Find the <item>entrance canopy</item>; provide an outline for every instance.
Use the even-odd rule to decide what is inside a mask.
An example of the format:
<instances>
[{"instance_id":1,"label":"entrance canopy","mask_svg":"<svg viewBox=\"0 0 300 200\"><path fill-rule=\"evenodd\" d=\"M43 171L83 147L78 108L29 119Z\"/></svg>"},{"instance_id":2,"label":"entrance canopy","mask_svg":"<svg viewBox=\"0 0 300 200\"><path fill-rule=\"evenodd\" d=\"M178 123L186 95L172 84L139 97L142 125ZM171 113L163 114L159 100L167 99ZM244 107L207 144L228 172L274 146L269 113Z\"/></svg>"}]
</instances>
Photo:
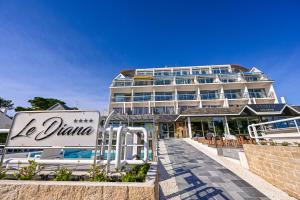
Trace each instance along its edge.
<instances>
[{"instance_id":1,"label":"entrance canopy","mask_svg":"<svg viewBox=\"0 0 300 200\"><path fill-rule=\"evenodd\" d=\"M279 116L300 116L300 107L298 106L292 106L285 104L250 104L252 105L247 105L239 107L219 108L192 108L185 111L176 118L176 121L183 121L188 117L204 117L233 116L231 117L238 116L270 116L274 115Z\"/></svg>"}]
</instances>

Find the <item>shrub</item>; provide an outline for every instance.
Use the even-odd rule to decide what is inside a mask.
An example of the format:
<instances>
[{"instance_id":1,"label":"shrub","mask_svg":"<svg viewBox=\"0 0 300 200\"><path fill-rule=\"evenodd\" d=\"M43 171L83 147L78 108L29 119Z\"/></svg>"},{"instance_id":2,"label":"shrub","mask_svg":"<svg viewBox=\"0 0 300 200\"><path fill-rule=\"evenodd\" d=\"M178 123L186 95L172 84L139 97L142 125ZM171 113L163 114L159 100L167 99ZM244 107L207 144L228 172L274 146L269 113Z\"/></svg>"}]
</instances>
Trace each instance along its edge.
<instances>
[{"instance_id":1,"label":"shrub","mask_svg":"<svg viewBox=\"0 0 300 200\"><path fill-rule=\"evenodd\" d=\"M261 141L260 144L263 145L267 145L267 142L265 141Z\"/></svg>"},{"instance_id":2,"label":"shrub","mask_svg":"<svg viewBox=\"0 0 300 200\"><path fill-rule=\"evenodd\" d=\"M0 168L0 180L6 177L6 170L4 170L1 166Z\"/></svg>"},{"instance_id":3,"label":"shrub","mask_svg":"<svg viewBox=\"0 0 300 200\"><path fill-rule=\"evenodd\" d=\"M127 172L124 176L121 177L121 181L124 182L143 182L145 179L147 173L150 167L150 164L148 163L146 163L142 165L134 165L131 169L131 170Z\"/></svg>"},{"instance_id":4,"label":"shrub","mask_svg":"<svg viewBox=\"0 0 300 200\"><path fill-rule=\"evenodd\" d=\"M278 144L274 141L273 141L271 142L270 143L271 146L276 146Z\"/></svg>"},{"instance_id":5,"label":"shrub","mask_svg":"<svg viewBox=\"0 0 300 200\"><path fill-rule=\"evenodd\" d=\"M72 174L72 170L66 168L62 168L60 169L55 171L55 176L54 174L55 178L52 180L57 181L69 181L71 178Z\"/></svg>"},{"instance_id":6,"label":"shrub","mask_svg":"<svg viewBox=\"0 0 300 200\"><path fill-rule=\"evenodd\" d=\"M90 181L99 182L105 182L109 179L108 178L105 172L104 173L104 168L99 167L101 166L96 166L92 165L91 168L90 167L88 174L89 172L89 179Z\"/></svg>"},{"instance_id":7,"label":"shrub","mask_svg":"<svg viewBox=\"0 0 300 200\"><path fill-rule=\"evenodd\" d=\"M29 160L29 165L24 167L19 168L17 173L12 174L19 180L32 180L34 176L38 174L44 167L38 164L33 160Z\"/></svg>"},{"instance_id":8,"label":"shrub","mask_svg":"<svg viewBox=\"0 0 300 200\"><path fill-rule=\"evenodd\" d=\"M285 146L289 146L289 143L287 142L282 142L282 144L280 145Z\"/></svg>"}]
</instances>

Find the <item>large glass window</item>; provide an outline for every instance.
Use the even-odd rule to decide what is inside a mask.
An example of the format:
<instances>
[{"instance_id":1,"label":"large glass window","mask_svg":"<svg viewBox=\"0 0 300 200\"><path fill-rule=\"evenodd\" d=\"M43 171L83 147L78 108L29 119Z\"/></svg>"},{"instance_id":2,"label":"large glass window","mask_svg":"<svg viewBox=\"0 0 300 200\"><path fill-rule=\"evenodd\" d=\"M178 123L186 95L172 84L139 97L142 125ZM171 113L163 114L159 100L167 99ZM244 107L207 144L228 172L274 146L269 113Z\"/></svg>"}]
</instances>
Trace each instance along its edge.
<instances>
[{"instance_id":1,"label":"large glass window","mask_svg":"<svg viewBox=\"0 0 300 200\"><path fill-rule=\"evenodd\" d=\"M226 68L212 68L212 73L215 74L225 74L229 73L228 69Z\"/></svg>"},{"instance_id":2,"label":"large glass window","mask_svg":"<svg viewBox=\"0 0 300 200\"><path fill-rule=\"evenodd\" d=\"M237 89L233 89L231 90L224 90L224 94L225 98L230 99L236 99L241 98L241 90Z\"/></svg>"},{"instance_id":3,"label":"large glass window","mask_svg":"<svg viewBox=\"0 0 300 200\"><path fill-rule=\"evenodd\" d=\"M123 108L113 108L114 112L118 114L123 114Z\"/></svg>"},{"instance_id":4,"label":"large glass window","mask_svg":"<svg viewBox=\"0 0 300 200\"><path fill-rule=\"evenodd\" d=\"M258 77L256 76L246 76L244 77L247 82L249 82L258 81Z\"/></svg>"},{"instance_id":5,"label":"large glass window","mask_svg":"<svg viewBox=\"0 0 300 200\"><path fill-rule=\"evenodd\" d=\"M197 79L198 83L213 83L214 82L214 78L208 78L210 77L204 78L200 78L200 77Z\"/></svg>"},{"instance_id":6,"label":"large glass window","mask_svg":"<svg viewBox=\"0 0 300 200\"><path fill-rule=\"evenodd\" d=\"M151 80L135 80L135 86L140 86L149 85L153 85L153 81Z\"/></svg>"},{"instance_id":7,"label":"large glass window","mask_svg":"<svg viewBox=\"0 0 300 200\"><path fill-rule=\"evenodd\" d=\"M266 98L266 94L265 89L248 89L250 99L251 98Z\"/></svg>"},{"instance_id":8,"label":"large glass window","mask_svg":"<svg viewBox=\"0 0 300 200\"><path fill-rule=\"evenodd\" d=\"M157 76L170 76L171 75L171 71L155 71L154 75Z\"/></svg>"},{"instance_id":9,"label":"large glass window","mask_svg":"<svg viewBox=\"0 0 300 200\"><path fill-rule=\"evenodd\" d=\"M173 96L172 92L156 92L155 95L155 101L164 101L173 100Z\"/></svg>"},{"instance_id":10,"label":"large glass window","mask_svg":"<svg viewBox=\"0 0 300 200\"><path fill-rule=\"evenodd\" d=\"M197 98L196 92L194 91L179 91L177 94L178 100L196 100Z\"/></svg>"},{"instance_id":11,"label":"large glass window","mask_svg":"<svg viewBox=\"0 0 300 200\"><path fill-rule=\"evenodd\" d=\"M154 114L174 114L174 107L155 107L154 109L153 107Z\"/></svg>"},{"instance_id":12,"label":"large glass window","mask_svg":"<svg viewBox=\"0 0 300 200\"><path fill-rule=\"evenodd\" d=\"M160 80L155 80L155 85L170 85L171 84L171 80L169 79L162 79Z\"/></svg>"},{"instance_id":13,"label":"large glass window","mask_svg":"<svg viewBox=\"0 0 300 200\"><path fill-rule=\"evenodd\" d=\"M176 84L193 84L194 83L194 79L189 79L177 78L176 80Z\"/></svg>"},{"instance_id":14,"label":"large glass window","mask_svg":"<svg viewBox=\"0 0 300 200\"><path fill-rule=\"evenodd\" d=\"M133 110L133 114L135 115L139 115L148 114L149 112L148 107L134 107Z\"/></svg>"},{"instance_id":15,"label":"large glass window","mask_svg":"<svg viewBox=\"0 0 300 200\"><path fill-rule=\"evenodd\" d=\"M118 87L122 87L131 86L132 85L132 81L114 81L113 84L113 86Z\"/></svg>"},{"instance_id":16,"label":"large glass window","mask_svg":"<svg viewBox=\"0 0 300 200\"><path fill-rule=\"evenodd\" d=\"M113 102L130 102L131 100L131 94L117 93L115 95L114 93Z\"/></svg>"},{"instance_id":17,"label":"large glass window","mask_svg":"<svg viewBox=\"0 0 300 200\"><path fill-rule=\"evenodd\" d=\"M216 90L202 90L201 92L200 90L201 99L204 100L215 99L219 98L218 91Z\"/></svg>"},{"instance_id":18,"label":"large glass window","mask_svg":"<svg viewBox=\"0 0 300 200\"><path fill-rule=\"evenodd\" d=\"M197 108L196 106L179 106L179 112L180 114L184 111L188 109Z\"/></svg>"},{"instance_id":19,"label":"large glass window","mask_svg":"<svg viewBox=\"0 0 300 200\"><path fill-rule=\"evenodd\" d=\"M151 101L151 93L134 93L134 95L133 100L136 101Z\"/></svg>"}]
</instances>

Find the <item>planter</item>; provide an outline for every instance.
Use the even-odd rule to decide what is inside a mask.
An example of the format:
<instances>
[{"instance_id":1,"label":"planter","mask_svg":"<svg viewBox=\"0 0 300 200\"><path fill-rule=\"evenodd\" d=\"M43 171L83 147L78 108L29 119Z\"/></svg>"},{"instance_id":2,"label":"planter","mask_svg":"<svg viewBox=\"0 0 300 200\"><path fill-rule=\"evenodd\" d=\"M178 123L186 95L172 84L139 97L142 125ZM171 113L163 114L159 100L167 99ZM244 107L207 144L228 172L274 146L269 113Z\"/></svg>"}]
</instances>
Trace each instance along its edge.
<instances>
[{"instance_id":1,"label":"planter","mask_svg":"<svg viewBox=\"0 0 300 200\"><path fill-rule=\"evenodd\" d=\"M44 200L58 200L62 199L67 200L96 200L107 199L111 200L118 199L154 199L158 199L157 167L157 163L152 163L150 168L147 174L145 182L141 183L108 182L86 182L88 181L80 182L73 182L69 181L67 182L45 181L29 181L7 180L0 180L0 200L9 200L13 199L18 200L24 199L37 200L43 199Z\"/></svg>"}]
</instances>

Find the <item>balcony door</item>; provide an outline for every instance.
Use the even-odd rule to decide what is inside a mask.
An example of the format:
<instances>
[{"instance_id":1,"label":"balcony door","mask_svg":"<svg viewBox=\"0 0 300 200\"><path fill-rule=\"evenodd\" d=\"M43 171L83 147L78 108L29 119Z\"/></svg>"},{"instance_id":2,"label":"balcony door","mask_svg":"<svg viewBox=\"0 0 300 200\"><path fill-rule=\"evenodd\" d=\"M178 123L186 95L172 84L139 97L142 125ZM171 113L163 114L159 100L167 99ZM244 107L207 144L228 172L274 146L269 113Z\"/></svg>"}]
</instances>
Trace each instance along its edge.
<instances>
[{"instance_id":1,"label":"balcony door","mask_svg":"<svg viewBox=\"0 0 300 200\"><path fill-rule=\"evenodd\" d=\"M160 123L160 138L164 139L173 138L175 134L175 127L174 123Z\"/></svg>"}]
</instances>

